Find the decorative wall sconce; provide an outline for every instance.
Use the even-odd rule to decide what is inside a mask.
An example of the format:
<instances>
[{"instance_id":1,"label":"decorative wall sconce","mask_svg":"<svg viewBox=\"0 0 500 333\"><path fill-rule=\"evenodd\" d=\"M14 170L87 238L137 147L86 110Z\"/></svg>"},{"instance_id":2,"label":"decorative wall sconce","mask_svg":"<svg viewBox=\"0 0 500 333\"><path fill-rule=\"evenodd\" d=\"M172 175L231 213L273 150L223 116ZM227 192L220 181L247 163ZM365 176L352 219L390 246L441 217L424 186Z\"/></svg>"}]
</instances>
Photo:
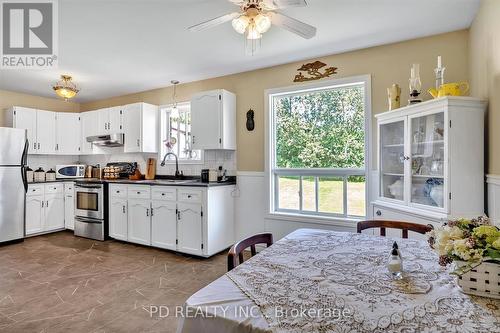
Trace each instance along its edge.
<instances>
[{"instance_id":1,"label":"decorative wall sconce","mask_svg":"<svg viewBox=\"0 0 500 333\"><path fill-rule=\"evenodd\" d=\"M247 119L246 123L246 127L248 131L253 131L255 127L254 116L254 110L250 109L246 114Z\"/></svg>"}]
</instances>

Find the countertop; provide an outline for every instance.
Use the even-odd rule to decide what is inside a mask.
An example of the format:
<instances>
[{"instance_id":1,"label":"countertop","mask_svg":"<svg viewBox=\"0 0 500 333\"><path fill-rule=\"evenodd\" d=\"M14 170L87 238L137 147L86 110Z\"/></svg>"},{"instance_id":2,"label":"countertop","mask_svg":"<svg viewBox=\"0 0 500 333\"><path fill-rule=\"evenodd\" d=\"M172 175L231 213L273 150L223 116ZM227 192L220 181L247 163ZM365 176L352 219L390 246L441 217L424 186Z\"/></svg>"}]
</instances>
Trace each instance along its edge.
<instances>
[{"instance_id":1,"label":"countertop","mask_svg":"<svg viewBox=\"0 0 500 333\"><path fill-rule=\"evenodd\" d=\"M124 184L142 185L165 186L175 186L198 187L208 187L227 186L236 184L236 177L228 177L228 180L224 182L218 182L202 183L199 178L195 178L179 180L169 179L141 180L118 179L114 179L82 178L62 179L58 179L54 181L37 182L29 183L29 185L43 184L47 184L61 182L76 182L74 181L91 183Z\"/></svg>"}]
</instances>

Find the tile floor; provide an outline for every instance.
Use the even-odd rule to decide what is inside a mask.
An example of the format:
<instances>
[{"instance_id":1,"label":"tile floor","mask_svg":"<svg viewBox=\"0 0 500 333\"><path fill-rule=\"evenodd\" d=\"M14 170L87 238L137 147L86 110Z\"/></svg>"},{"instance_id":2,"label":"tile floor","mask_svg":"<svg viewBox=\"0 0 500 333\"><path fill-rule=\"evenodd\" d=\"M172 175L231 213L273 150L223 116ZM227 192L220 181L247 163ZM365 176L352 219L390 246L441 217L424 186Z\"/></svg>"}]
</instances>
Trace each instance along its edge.
<instances>
[{"instance_id":1,"label":"tile floor","mask_svg":"<svg viewBox=\"0 0 500 333\"><path fill-rule=\"evenodd\" d=\"M173 310L178 305L182 305L190 295L224 274L226 270L226 252L219 254L209 259L195 258L157 249L113 241L99 242L75 237L69 231L31 238L22 243L0 247L0 332L34 332L38 333L69 332L73 333L86 332L176 332L177 319L171 316L162 319L157 315L150 316L150 306L165 306Z\"/></svg>"}]
</instances>

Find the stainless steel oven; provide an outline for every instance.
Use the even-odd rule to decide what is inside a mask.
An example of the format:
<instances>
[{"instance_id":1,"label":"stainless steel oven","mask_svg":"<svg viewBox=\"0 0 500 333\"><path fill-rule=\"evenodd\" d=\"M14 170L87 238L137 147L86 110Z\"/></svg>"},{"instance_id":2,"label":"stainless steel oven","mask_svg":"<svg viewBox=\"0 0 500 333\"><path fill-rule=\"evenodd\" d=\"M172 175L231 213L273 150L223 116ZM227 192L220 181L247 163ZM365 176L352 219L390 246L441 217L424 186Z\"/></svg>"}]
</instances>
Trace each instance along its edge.
<instances>
[{"instance_id":1,"label":"stainless steel oven","mask_svg":"<svg viewBox=\"0 0 500 333\"><path fill-rule=\"evenodd\" d=\"M106 222L105 195L105 188L104 184L99 183L77 182L75 184L75 235L83 237L101 240L105 240Z\"/></svg>"}]
</instances>

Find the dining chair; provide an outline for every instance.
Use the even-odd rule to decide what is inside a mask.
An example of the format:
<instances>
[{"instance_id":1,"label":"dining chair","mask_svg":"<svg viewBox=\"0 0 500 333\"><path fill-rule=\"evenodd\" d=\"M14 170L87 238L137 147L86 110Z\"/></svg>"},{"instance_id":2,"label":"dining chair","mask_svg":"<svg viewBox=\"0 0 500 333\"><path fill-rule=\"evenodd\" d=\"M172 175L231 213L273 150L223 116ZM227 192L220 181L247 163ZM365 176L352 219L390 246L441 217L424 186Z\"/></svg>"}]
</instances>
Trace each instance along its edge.
<instances>
[{"instance_id":1,"label":"dining chair","mask_svg":"<svg viewBox=\"0 0 500 333\"><path fill-rule=\"evenodd\" d=\"M272 233L260 233L262 234L257 234L242 240L234 244L229 251L227 260L228 267L228 271L230 271L240 264L244 262L243 251L249 247L250 247L251 251L251 256L256 255L256 244L266 244L269 248L273 243L273 237Z\"/></svg>"},{"instance_id":2,"label":"dining chair","mask_svg":"<svg viewBox=\"0 0 500 333\"><path fill-rule=\"evenodd\" d=\"M357 223L357 232L360 233L365 229L380 228L380 236L386 236L386 228L397 229L402 230L402 238L408 238L408 231L416 232L421 234L425 234L435 228L431 224L425 225L416 223L397 221L373 220L368 220L366 221L361 221Z\"/></svg>"}]
</instances>

